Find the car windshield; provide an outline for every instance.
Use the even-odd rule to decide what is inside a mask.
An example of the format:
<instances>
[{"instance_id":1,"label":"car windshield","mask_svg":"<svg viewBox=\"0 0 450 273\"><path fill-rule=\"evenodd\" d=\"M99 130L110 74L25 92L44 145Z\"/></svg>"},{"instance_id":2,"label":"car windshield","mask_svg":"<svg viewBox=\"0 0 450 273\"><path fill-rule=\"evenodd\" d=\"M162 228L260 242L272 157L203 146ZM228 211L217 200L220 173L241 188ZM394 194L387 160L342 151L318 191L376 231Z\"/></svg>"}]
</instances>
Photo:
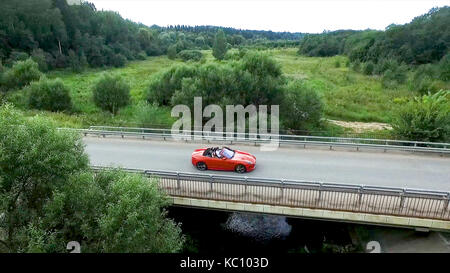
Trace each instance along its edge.
<instances>
[{"instance_id":1,"label":"car windshield","mask_svg":"<svg viewBox=\"0 0 450 273\"><path fill-rule=\"evenodd\" d=\"M235 152L227 148L222 148L221 152L219 153L229 159L233 158L233 157L235 153Z\"/></svg>"}]
</instances>

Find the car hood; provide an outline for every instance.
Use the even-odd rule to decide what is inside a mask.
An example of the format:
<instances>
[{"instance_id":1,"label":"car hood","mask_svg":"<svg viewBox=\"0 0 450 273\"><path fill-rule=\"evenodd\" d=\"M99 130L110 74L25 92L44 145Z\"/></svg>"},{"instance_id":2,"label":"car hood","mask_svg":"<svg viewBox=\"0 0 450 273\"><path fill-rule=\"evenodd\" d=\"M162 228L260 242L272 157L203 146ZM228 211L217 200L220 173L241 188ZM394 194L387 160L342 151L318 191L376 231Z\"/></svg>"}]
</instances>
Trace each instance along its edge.
<instances>
[{"instance_id":1,"label":"car hood","mask_svg":"<svg viewBox=\"0 0 450 273\"><path fill-rule=\"evenodd\" d=\"M252 155L251 154L236 150L234 155L233 160L246 161L252 162L252 164L255 164L256 162L256 157Z\"/></svg>"}]
</instances>

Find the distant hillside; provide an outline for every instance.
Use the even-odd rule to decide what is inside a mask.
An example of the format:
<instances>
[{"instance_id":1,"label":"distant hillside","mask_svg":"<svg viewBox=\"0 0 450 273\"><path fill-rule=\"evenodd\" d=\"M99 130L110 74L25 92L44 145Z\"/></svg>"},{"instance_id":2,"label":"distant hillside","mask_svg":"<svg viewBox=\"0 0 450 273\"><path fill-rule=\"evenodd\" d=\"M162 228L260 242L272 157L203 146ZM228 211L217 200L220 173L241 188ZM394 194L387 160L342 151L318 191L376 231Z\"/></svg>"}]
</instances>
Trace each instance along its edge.
<instances>
[{"instance_id":1,"label":"distant hillside","mask_svg":"<svg viewBox=\"0 0 450 273\"><path fill-rule=\"evenodd\" d=\"M385 31L364 30L364 31L342 30L317 34L306 35L300 43L299 53L310 56L332 56L340 54L348 55L352 61L359 61L364 62L371 61L375 63L379 60L384 58L393 59L408 64L416 65L435 62L441 60L443 56L449 53L450 45L450 7L446 6L441 8L433 8L427 13L413 19L410 23L402 25L391 25L387 27Z\"/></svg>"}]
</instances>

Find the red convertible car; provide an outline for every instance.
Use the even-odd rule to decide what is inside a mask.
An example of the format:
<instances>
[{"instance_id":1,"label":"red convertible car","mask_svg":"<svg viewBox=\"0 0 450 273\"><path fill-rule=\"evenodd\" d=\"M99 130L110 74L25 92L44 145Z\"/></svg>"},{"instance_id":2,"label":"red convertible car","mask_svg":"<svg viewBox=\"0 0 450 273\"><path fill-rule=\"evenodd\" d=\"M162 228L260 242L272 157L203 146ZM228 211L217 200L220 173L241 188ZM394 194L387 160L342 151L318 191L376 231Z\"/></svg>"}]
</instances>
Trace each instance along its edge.
<instances>
[{"instance_id":1,"label":"red convertible car","mask_svg":"<svg viewBox=\"0 0 450 273\"><path fill-rule=\"evenodd\" d=\"M208 169L213 170L220 170L235 171L241 173L248 172L254 170L256 162L256 157L248 153L242 151L230 149L231 148L225 147L221 148L217 147L208 148L196 149L192 154L192 164L198 169L203 171Z\"/></svg>"}]
</instances>

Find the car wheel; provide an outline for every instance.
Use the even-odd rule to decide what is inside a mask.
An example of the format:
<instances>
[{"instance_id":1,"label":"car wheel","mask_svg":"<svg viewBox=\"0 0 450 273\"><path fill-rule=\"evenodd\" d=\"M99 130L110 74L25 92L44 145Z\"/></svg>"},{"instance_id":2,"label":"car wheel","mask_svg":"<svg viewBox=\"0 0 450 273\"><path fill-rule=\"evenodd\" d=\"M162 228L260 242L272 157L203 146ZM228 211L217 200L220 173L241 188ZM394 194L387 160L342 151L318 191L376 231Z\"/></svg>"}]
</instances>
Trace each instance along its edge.
<instances>
[{"instance_id":1,"label":"car wheel","mask_svg":"<svg viewBox=\"0 0 450 273\"><path fill-rule=\"evenodd\" d=\"M246 167L244 165L240 164L239 164L235 167L235 171L239 173L245 173L246 171Z\"/></svg>"},{"instance_id":2,"label":"car wheel","mask_svg":"<svg viewBox=\"0 0 450 273\"><path fill-rule=\"evenodd\" d=\"M197 166L197 169L203 171L207 170L207 165L203 162L198 162L196 166Z\"/></svg>"}]
</instances>

